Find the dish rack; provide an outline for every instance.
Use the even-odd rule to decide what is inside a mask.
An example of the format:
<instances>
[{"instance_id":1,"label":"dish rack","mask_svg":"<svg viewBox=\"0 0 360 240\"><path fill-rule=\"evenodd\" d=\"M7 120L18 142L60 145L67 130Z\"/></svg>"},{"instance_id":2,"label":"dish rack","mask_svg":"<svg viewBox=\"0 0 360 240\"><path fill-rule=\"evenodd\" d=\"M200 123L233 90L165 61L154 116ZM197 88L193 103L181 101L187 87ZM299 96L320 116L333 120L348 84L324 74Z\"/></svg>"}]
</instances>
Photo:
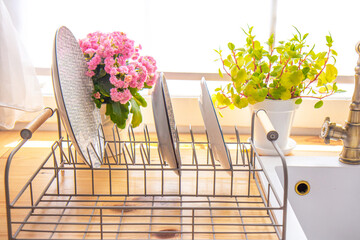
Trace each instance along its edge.
<instances>
[{"instance_id":1,"label":"dish rack","mask_svg":"<svg viewBox=\"0 0 360 240\"><path fill-rule=\"evenodd\" d=\"M214 158L209 141L199 141L190 126L188 133L180 137L180 152L182 160L180 169L171 169L160 155L156 140L152 140L146 125L141 134L135 134L133 129L129 127L126 139L116 126L106 130L103 125L98 128L105 133L105 147L102 152L104 156L101 168L92 168L79 159L73 145L66 136L62 136L61 122L57 111L58 130L59 138L55 140L44 159L33 161L39 164L36 171L27 177L27 181L19 191L15 191L10 174L10 166L17 152L27 150L22 147L41 124L47 120L54 112L48 108L26 128L21 131L22 140L9 156L5 171L5 187L8 229L8 239L286 239L287 181L287 169L285 160L274 139L277 133L268 125L269 119L264 111L254 112L252 120L252 137L254 129L254 122L257 117L261 120L269 138L279 153L279 159L283 162L284 178L284 193L276 193L266 172L262 167L251 139L247 142L242 141L236 126L230 141L225 142L232 162L232 167L230 171L222 168ZM14 190L17 194L9 196ZM173 170L178 170L180 174L176 174Z\"/></svg>"}]
</instances>

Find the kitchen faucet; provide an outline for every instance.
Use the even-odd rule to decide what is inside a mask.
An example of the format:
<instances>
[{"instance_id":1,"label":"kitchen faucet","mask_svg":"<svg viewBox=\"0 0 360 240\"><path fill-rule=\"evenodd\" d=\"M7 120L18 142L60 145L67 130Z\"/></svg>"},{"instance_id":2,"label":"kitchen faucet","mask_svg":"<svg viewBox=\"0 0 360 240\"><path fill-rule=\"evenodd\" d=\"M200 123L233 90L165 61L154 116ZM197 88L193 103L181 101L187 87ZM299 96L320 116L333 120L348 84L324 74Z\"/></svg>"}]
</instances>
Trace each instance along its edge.
<instances>
[{"instance_id":1,"label":"kitchen faucet","mask_svg":"<svg viewBox=\"0 0 360 240\"><path fill-rule=\"evenodd\" d=\"M355 49L359 56L355 70L355 86L351 104L348 118L344 126L331 122L329 117L326 118L322 126L320 135L324 140L326 144L330 144L330 140L343 140L343 147L339 160L344 163L349 164L360 164L360 41L356 45Z\"/></svg>"}]
</instances>

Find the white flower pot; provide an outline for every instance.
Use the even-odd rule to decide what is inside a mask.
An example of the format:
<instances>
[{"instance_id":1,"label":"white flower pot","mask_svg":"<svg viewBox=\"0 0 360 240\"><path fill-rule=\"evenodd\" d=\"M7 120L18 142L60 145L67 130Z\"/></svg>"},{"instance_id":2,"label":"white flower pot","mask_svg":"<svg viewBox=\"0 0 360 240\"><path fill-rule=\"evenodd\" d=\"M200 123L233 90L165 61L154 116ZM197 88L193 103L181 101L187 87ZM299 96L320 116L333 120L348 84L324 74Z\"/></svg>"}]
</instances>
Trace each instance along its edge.
<instances>
[{"instance_id":1,"label":"white flower pot","mask_svg":"<svg viewBox=\"0 0 360 240\"><path fill-rule=\"evenodd\" d=\"M266 111L274 127L279 134L279 137L276 141L282 151L285 155L290 153L292 149L294 149L296 145L296 142L290 138L290 134L295 113L295 112L299 105L295 104L296 99L285 100L274 100L267 99L264 101L250 106L251 112L262 109ZM261 155L278 155L272 144L266 137L265 132L257 118L255 118L255 125L254 142L257 152Z\"/></svg>"}]
</instances>

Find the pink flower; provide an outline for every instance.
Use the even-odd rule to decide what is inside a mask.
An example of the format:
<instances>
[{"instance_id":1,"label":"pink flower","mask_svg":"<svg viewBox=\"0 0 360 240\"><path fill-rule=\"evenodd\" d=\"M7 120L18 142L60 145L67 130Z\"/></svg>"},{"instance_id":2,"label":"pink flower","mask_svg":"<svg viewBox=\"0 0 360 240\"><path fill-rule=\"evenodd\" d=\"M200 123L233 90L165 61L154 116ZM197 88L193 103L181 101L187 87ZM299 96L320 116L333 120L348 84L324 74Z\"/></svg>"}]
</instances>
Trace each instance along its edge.
<instances>
[{"instance_id":1,"label":"pink flower","mask_svg":"<svg viewBox=\"0 0 360 240\"><path fill-rule=\"evenodd\" d=\"M113 67L112 69L111 67L110 74L111 75L117 75L118 73L117 68Z\"/></svg>"},{"instance_id":2,"label":"pink flower","mask_svg":"<svg viewBox=\"0 0 360 240\"><path fill-rule=\"evenodd\" d=\"M153 86L155 84L157 77L158 79L158 74L156 71L155 73L149 76L146 82L147 85L149 86Z\"/></svg>"},{"instance_id":3,"label":"pink flower","mask_svg":"<svg viewBox=\"0 0 360 240\"><path fill-rule=\"evenodd\" d=\"M81 49L85 55L88 66L87 76L93 77L97 74L103 74L104 69L109 82L114 86L110 91L111 100L123 104L127 103L132 97L129 87L133 88L142 89L146 83L149 86L153 86L158 76L156 62L151 56L140 56L141 45L135 47L134 41L128 38L126 34L122 32L105 33L99 32L92 33L89 33L85 39L78 40ZM94 98L99 99L102 95L98 92L94 94ZM94 82L95 85L99 83Z\"/></svg>"},{"instance_id":4,"label":"pink flower","mask_svg":"<svg viewBox=\"0 0 360 240\"><path fill-rule=\"evenodd\" d=\"M104 70L108 73L110 74L111 72L111 70L114 66L116 61L112 58L114 57L107 57L106 59L105 57L104 64L105 62L105 66Z\"/></svg>"},{"instance_id":5,"label":"pink flower","mask_svg":"<svg viewBox=\"0 0 360 240\"><path fill-rule=\"evenodd\" d=\"M96 92L94 95L94 96L96 99L100 99L100 95L101 96L100 92Z\"/></svg>"},{"instance_id":6,"label":"pink flower","mask_svg":"<svg viewBox=\"0 0 360 240\"><path fill-rule=\"evenodd\" d=\"M125 87L125 83L120 79L119 79L115 76L114 75L110 77L110 83L116 87L116 88L126 88L127 86Z\"/></svg>"},{"instance_id":7,"label":"pink flower","mask_svg":"<svg viewBox=\"0 0 360 240\"><path fill-rule=\"evenodd\" d=\"M85 74L90 77L92 77L96 74L92 71L87 71Z\"/></svg>"},{"instance_id":8,"label":"pink flower","mask_svg":"<svg viewBox=\"0 0 360 240\"><path fill-rule=\"evenodd\" d=\"M118 89L116 88L112 88L111 90L110 88L110 93L111 99L115 102L120 102L121 104L125 104L130 100L132 96L130 91L127 89L126 89L122 91L118 91Z\"/></svg>"},{"instance_id":9,"label":"pink flower","mask_svg":"<svg viewBox=\"0 0 360 240\"><path fill-rule=\"evenodd\" d=\"M132 81L132 75L126 75L124 80L126 84L127 83L128 83Z\"/></svg>"},{"instance_id":10,"label":"pink flower","mask_svg":"<svg viewBox=\"0 0 360 240\"><path fill-rule=\"evenodd\" d=\"M128 70L127 66L121 66L117 69L120 74L128 74Z\"/></svg>"},{"instance_id":11,"label":"pink flower","mask_svg":"<svg viewBox=\"0 0 360 240\"><path fill-rule=\"evenodd\" d=\"M139 54L138 53L134 53L132 57L132 60L137 60L139 56Z\"/></svg>"},{"instance_id":12,"label":"pink flower","mask_svg":"<svg viewBox=\"0 0 360 240\"><path fill-rule=\"evenodd\" d=\"M88 69L91 70L95 70L97 68L98 64L102 63L101 62L101 57L99 55L95 55L88 63Z\"/></svg>"}]
</instances>

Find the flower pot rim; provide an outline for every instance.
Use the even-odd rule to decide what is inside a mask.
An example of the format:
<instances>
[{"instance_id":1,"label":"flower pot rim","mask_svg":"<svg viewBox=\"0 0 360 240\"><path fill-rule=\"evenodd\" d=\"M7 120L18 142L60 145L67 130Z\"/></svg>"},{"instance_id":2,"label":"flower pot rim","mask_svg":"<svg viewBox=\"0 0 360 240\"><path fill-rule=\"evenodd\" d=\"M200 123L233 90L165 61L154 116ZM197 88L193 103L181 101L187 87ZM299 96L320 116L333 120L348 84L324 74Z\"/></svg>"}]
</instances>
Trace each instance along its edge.
<instances>
[{"instance_id":1,"label":"flower pot rim","mask_svg":"<svg viewBox=\"0 0 360 240\"><path fill-rule=\"evenodd\" d=\"M252 105L249 105L252 110L256 110L263 109L270 112L281 112L294 111L299 108L299 104L295 104L296 99L283 100L265 99L264 101L256 103Z\"/></svg>"}]
</instances>

